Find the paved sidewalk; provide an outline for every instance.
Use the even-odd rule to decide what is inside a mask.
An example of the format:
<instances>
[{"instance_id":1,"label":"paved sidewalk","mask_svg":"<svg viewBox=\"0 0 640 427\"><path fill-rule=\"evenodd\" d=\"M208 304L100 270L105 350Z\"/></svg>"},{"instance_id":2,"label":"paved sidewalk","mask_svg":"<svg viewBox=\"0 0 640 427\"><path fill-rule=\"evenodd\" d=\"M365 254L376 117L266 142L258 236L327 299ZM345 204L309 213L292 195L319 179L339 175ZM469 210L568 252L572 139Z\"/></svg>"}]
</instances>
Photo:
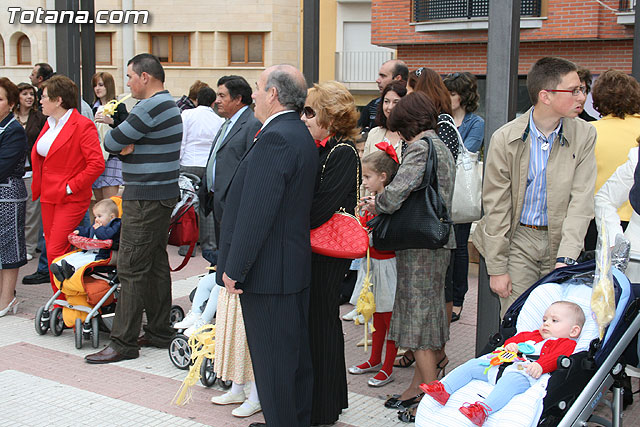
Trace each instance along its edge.
<instances>
[{"instance_id":1,"label":"paved sidewalk","mask_svg":"<svg viewBox=\"0 0 640 427\"><path fill-rule=\"evenodd\" d=\"M81 350L75 349L73 331L67 329L57 338L49 331L44 337L36 334L33 321L37 308L45 303L52 293L49 284L27 286L19 284L16 292L21 303L16 316L9 315L0 319L0 426L75 426L79 425L150 426L248 426L251 422L265 421L260 413L244 420L231 416L232 407L211 405L210 398L223 392L217 383L209 390L199 383L193 387L193 399L181 408L170 403L187 372L174 368L165 349L143 348L139 358L108 365L88 365L83 360L84 355L97 351L85 342ZM396 411L384 408L382 404L387 394L401 393L411 380L412 368L394 370L395 381L382 388L367 387L368 375L347 375L350 407L343 413L337 426L377 427L407 425L398 421ZM451 325L451 339L446 348L450 361L447 371L472 357L475 349L475 332L477 281L477 265L473 264L470 270L470 287L460 321ZM174 303L180 304L187 312L190 305L188 296L208 264L199 256L190 261L186 269L172 275ZM347 367L363 362L369 356L356 343L363 337L363 327L343 321ZM640 425L640 407L637 403L625 412L625 422L629 425ZM33 260L20 270L19 283L22 277L35 271L37 260ZM177 255L177 248L169 247L171 265L177 265L182 258ZM100 349L108 343L108 334L100 333ZM342 315L353 308L348 304L341 307ZM634 379L634 390L639 386Z\"/></svg>"}]
</instances>

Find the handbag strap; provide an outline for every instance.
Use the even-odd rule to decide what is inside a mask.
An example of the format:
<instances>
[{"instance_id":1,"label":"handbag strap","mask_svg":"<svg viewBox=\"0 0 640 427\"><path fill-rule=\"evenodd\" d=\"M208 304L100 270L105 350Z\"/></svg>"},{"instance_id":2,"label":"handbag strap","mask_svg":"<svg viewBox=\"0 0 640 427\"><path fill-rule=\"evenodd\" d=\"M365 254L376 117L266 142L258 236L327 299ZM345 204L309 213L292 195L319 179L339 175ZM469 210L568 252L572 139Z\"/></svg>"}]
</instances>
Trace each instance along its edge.
<instances>
[{"instance_id":1,"label":"handbag strap","mask_svg":"<svg viewBox=\"0 0 640 427\"><path fill-rule=\"evenodd\" d=\"M357 207L358 203L360 199L360 187L358 183L360 175L360 165L359 156L355 148L351 144L340 142L334 146L330 151L322 166L322 169L320 182L322 183L326 166L331 155L337 148L341 146L345 146L350 147L353 151L356 157L356 163L357 167L356 174L356 207ZM358 208L356 208L355 211L355 217L359 218ZM340 209L344 211L344 207Z\"/></svg>"},{"instance_id":2,"label":"handbag strap","mask_svg":"<svg viewBox=\"0 0 640 427\"><path fill-rule=\"evenodd\" d=\"M445 113L442 114L452 119L450 120L452 121L446 120L442 120L437 123L438 127L439 126L443 124L446 124L455 131L455 132L457 136L459 149L459 153L464 153L468 154L470 152L469 151L466 147L463 142L463 139L460 133L458 127L453 123L455 123L453 118L449 115Z\"/></svg>"}]
</instances>

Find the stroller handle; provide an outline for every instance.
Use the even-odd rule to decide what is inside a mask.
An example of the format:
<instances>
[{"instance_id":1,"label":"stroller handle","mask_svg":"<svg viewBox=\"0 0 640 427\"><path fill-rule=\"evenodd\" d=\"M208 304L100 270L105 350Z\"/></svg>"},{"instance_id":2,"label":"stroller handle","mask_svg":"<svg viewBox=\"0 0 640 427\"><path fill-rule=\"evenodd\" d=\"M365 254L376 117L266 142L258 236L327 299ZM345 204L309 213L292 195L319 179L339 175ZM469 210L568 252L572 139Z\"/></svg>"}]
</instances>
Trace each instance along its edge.
<instances>
[{"instance_id":1,"label":"stroller handle","mask_svg":"<svg viewBox=\"0 0 640 427\"><path fill-rule=\"evenodd\" d=\"M201 183L201 179L196 175L191 173L185 172L181 172L180 174L190 179L194 184L194 185L198 185Z\"/></svg>"}]
</instances>

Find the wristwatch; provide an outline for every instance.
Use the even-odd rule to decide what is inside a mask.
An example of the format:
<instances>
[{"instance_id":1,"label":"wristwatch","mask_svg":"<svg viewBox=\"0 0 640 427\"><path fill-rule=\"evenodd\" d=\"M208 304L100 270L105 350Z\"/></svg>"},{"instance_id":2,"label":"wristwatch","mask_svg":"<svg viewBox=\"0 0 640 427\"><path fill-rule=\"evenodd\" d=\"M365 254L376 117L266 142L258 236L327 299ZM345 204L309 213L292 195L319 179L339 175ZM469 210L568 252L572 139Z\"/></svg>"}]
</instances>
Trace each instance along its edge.
<instances>
[{"instance_id":1,"label":"wristwatch","mask_svg":"<svg viewBox=\"0 0 640 427\"><path fill-rule=\"evenodd\" d=\"M556 260L557 263L563 263L567 265L576 265L577 263L577 261L575 259L567 257L558 257Z\"/></svg>"}]
</instances>

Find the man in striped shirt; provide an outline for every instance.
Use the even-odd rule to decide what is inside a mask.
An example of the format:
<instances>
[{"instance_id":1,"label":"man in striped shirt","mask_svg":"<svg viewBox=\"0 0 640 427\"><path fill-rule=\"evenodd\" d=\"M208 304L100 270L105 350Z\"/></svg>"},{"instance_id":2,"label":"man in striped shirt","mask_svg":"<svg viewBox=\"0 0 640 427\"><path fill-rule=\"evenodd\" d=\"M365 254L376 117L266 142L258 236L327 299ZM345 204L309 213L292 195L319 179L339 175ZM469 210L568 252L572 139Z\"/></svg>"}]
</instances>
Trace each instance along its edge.
<instances>
[{"instance_id":1,"label":"man in striped shirt","mask_svg":"<svg viewBox=\"0 0 640 427\"><path fill-rule=\"evenodd\" d=\"M158 59L151 54L139 54L129 61L127 69L128 83L133 97L140 100L123 123L106 135L104 144L108 152L121 155L124 182L122 226L118 262L118 271L121 284L121 290L111 335L111 344L100 352L85 357L88 363L108 363L139 357L139 347L150 346L167 348L175 332L171 327L169 317L171 306L171 284L170 271L166 249L170 215L179 198L178 178L179 174L179 160L182 135L182 122L179 110L168 91L164 89L164 71ZM147 317L144 336L138 338L144 309Z\"/></svg>"},{"instance_id":2,"label":"man in striped shirt","mask_svg":"<svg viewBox=\"0 0 640 427\"><path fill-rule=\"evenodd\" d=\"M503 315L514 300L535 282L555 268L575 263L582 249L587 227L594 214L594 191L596 171L594 150L597 131L592 125L577 117L582 110L586 89L579 79L576 65L563 58L547 57L539 60L534 64L527 77L527 88L534 107L521 116L503 126L493 134L486 157L483 190L484 215L474 233L473 242L486 261L491 290L501 297L501 310Z\"/></svg>"}]
</instances>

